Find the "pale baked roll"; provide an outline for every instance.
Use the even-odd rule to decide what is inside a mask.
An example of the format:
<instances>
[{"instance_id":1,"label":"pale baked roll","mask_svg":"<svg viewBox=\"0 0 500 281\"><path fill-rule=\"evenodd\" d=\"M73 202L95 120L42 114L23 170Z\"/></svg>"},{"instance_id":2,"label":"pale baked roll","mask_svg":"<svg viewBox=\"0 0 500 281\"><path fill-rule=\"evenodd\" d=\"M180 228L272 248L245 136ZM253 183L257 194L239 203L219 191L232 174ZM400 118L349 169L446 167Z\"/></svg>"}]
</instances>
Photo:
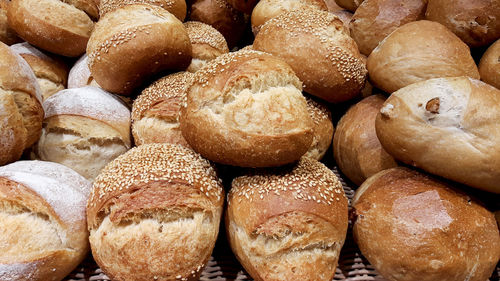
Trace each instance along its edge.
<instances>
[{"instance_id":1,"label":"pale baked roll","mask_svg":"<svg viewBox=\"0 0 500 281\"><path fill-rule=\"evenodd\" d=\"M480 61L479 66L479 71L481 78L481 80L499 89L500 89L500 39L499 39L489 47L483 55Z\"/></svg>"},{"instance_id":2,"label":"pale baked roll","mask_svg":"<svg viewBox=\"0 0 500 281\"><path fill-rule=\"evenodd\" d=\"M405 24L398 28L384 39L372 52L368 57L367 64L370 79L373 85L389 93L416 82L422 81L433 78L443 77L466 76L479 79L479 73L476 65L470 53L469 47L443 25L429 21L423 20Z\"/></svg>"},{"instance_id":3,"label":"pale baked roll","mask_svg":"<svg viewBox=\"0 0 500 281\"><path fill-rule=\"evenodd\" d=\"M480 81L466 77L436 78L410 85L394 93L386 100L376 119L376 129L378 138L386 151L398 160L423 169L430 173L438 175L464 184L491 192L500 193L500 127L500 90Z\"/></svg>"},{"instance_id":4,"label":"pale baked roll","mask_svg":"<svg viewBox=\"0 0 500 281\"><path fill-rule=\"evenodd\" d=\"M181 21L185 20L187 9L186 0L101 0L99 7L99 13L101 17L108 13L126 5L137 4L146 4L158 6L166 10L172 14Z\"/></svg>"},{"instance_id":5,"label":"pale baked roll","mask_svg":"<svg viewBox=\"0 0 500 281\"><path fill-rule=\"evenodd\" d=\"M312 131L313 123L307 110L306 101L301 91L301 83L292 70L285 62L268 54L248 50L225 54L213 60L196 73L192 84L187 93L187 104L181 110L181 131L188 144L207 159L224 164L247 167L259 167L278 166L298 160L310 147L313 136Z\"/></svg>"},{"instance_id":6,"label":"pale baked roll","mask_svg":"<svg viewBox=\"0 0 500 281\"><path fill-rule=\"evenodd\" d=\"M132 110L132 132L136 146L149 143L167 143L183 145L189 147L180 130L179 118L181 105L186 99L186 92L194 75L188 71L175 74L169 75L155 82L143 91L139 97L134 102Z\"/></svg>"},{"instance_id":7,"label":"pale baked roll","mask_svg":"<svg viewBox=\"0 0 500 281\"><path fill-rule=\"evenodd\" d=\"M195 72L201 68L209 61L229 51L227 43L223 35L213 27L205 23L193 21L184 23L192 46L192 59L191 63L187 69L190 72Z\"/></svg>"},{"instance_id":8,"label":"pale baked roll","mask_svg":"<svg viewBox=\"0 0 500 281\"><path fill-rule=\"evenodd\" d=\"M375 120L385 101L385 97L379 94L367 97L350 108L344 116L339 120L333 142L334 156L337 164L342 173L350 179L355 184L359 186L369 177L383 170L398 166L393 157L384 150L377 137L375 127Z\"/></svg>"},{"instance_id":9,"label":"pale baked roll","mask_svg":"<svg viewBox=\"0 0 500 281\"><path fill-rule=\"evenodd\" d=\"M60 164L41 161L19 161L0 168L0 281L59 281L68 275L86 256L89 248L88 241L89 234L87 228L85 212L86 208L86 202L90 192L91 184L81 176L72 170Z\"/></svg>"},{"instance_id":10,"label":"pale baked roll","mask_svg":"<svg viewBox=\"0 0 500 281\"><path fill-rule=\"evenodd\" d=\"M500 257L500 236L494 215L475 200L449 185L420 173L404 168L394 168L380 172L366 180L356 193L354 200L354 237L362 253L381 275L389 281L455 281L459 280L482 281L490 277Z\"/></svg>"},{"instance_id":11,"label":"pale baked roll","mask_svg":"<svg viewBox=\"0 0 500 281\"><path fill-rule=\"evenodd\" d=\"M303 157L297 164L265 173L260 172L235 178L228 196L228 203L226 221L226 229L231 247L237 258L255 281L286 281L293 280L316 281L331 281L334 275L340 252L346 237L348 222L348 204L341 183L334 173L318 161Z\"/></svg>"},{"instance_id":12,"label":"pale baked roll","mask_svg":"<svg viewBox=\"0 0 500 281\"><path fill-rule=\"evenodd\" d=\"M88 65L92 75L98 84L104 89L116 94L128 95L147 78L161 71L170 70L185 70L191 61L191 46L187 32L181 21L167 11L159 7L145 4L133 4L124 6L106 14L99 20L87 46Z\"/></svg>"},{"instance_id":13,"label":"pale baked roll","mask_svg":"<svg viewBox=\"0 0 500 281\"><path fill-rule=\"evenodd\" d=\"M224 199L224 194L221 182L209 162L191 150L182 146L167 144L146 144L132 149L109 164L97 178L94 184L87 210L90 239L93 256L98 264L111 279L143 281L156 280L198 280L200 275L212 252L218 234Z\"/></svg>"},{"instance_id":14,"label":"pale baked roll","mask_svg":"<svg viewBox=\"0 0 500 281\"><path fill-rule=\"evenodd\" d=\"M20 55L30 66L34 72L41 91L43 101L44 100L61 90L65 89L67 85L68 74L69 70L66 64L60 59L45 53L37 49L26 42L10 46L11 50Z\"/></svg>"},{"instance_id":15,"label":"pale baked roll","mask_svg":"<svg viewBox=\"0 0 500 281\"><path fill-rule=\"evenodd\" d=\"M88 65L88 57L86 53L78 59L69 72L68 79L68 88L79 88L89 86L100 87L97 83L93 78Z\"/></svg>"},{"instance_id":16,"label":"pale baked roll","mask_svg":"<svg viewBox=\"0 0 500 281\"><path fill-rule=\"evenodd\" d=\"M355 12L358 7L362 4L364 0L335 0L336 4L341 7L346 9L352 12Z\"/></svg>"},{"instance_id":17,"label":"pale baked roll","mask_svg":"<svg viewBox=\"0 0 500 281\"><path fill-rule=\"evenodd\" d=\"M313 140L308 150L303 156L317 160L321 160L330 146L331 145L334 132L334 129L332 121L331 113L326 105L316 101L311 98L306 98L307 104L307 108L313 122Z\"/></svg>"},{"instance_id":18,"label":"pale baked roll","mask_svg":"<svg viewBox=\"0 0 500 281\"><path fill-rule=\"evenodd\" d=\"M98 17L98 11L94 1L90 0L70 0L66 1L50 0L11 0L8 10L8 23L23 39L40 48L57 54L74 57L79 56L84 53L88 41L94 27L94 22Z\"/></svg>"},{"instance_id":19,"label":"pale baked roll","mask_svg":"<svg viewBox=\"0 0 500 281\"><path fill-rule=\"evenodd\" d=\"M35 154L37 159L55 162L65 165L73 169L89 180L93 180L104 166L118 156L124 153L131 147L130 132L130 111L118 98L96 87L86 87L63 90L52 96L43 103L46 112L43 127L42 135L35 148Z\"/></svg>"},{"instance_id":20,"label":"pale baked roll","mask_svg":"<svg viewBox=\"0 0 500 281\"><path fill-rule=\"evenodd\" d=\"M10 2L9 0L0 0L0 41L8 45L11 45L17 43L22 42L22 39L18 37L14 30L8 25L7 12L8 6Z\"/></svg>"},{"instance_id":21,"label":"pale baked roll","mask_svg":"<svg viewBox=\"0 0 500 281\"><path fill-rule=\"evenodd\" d=\"M342 102L353 98L358 95L364 84L367 72L355 42L347 33L341 20L336 16L328 12L310 8L303 9L283 13L267 22L262 26L253 43L254 49L270 53L281 58L291 66L299 78L304 84L304 91L329 102Z\"/></svg>"}]
</instances>

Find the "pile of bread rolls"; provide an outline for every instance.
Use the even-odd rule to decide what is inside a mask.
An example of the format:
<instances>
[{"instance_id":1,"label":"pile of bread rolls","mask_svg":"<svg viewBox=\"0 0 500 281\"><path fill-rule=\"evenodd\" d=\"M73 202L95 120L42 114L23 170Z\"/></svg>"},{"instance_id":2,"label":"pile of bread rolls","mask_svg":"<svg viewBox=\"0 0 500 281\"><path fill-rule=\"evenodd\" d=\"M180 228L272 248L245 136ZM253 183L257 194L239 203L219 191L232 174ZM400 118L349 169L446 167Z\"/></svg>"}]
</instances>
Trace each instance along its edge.
<instances>
[{"instance_id":1,"label":"pile of bread rolls","mask_svg":"<svg viewBox=\"0 0 500 281\"><path fill-rule=\"evenodd\" d=\"M500 258L500 235L497 221L500 205L500 0L476 1L430 0L193 0L0 0L0 213L0 280L63 280L90 253L110 280L198 280L212 253L220 231L226 232L230 248L250 276L256 281L332 280L346 239L354 239L369 262L388 281L483 281L490 277ZM340 178L330 169L336 165L351 184L359 187L352 202L347 199ZM347 236L349 226L353 228L353 237Z\"/></svg>"}]
</instances>

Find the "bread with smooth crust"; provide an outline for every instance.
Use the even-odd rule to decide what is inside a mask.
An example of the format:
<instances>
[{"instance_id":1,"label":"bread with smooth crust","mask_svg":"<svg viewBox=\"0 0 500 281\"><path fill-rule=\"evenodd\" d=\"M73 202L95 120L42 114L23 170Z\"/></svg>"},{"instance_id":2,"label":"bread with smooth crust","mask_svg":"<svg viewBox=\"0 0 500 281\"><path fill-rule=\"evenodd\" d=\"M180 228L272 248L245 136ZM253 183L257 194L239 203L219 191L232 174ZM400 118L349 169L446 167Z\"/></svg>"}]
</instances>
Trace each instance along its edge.
<instances>
[{"instance_id":1,"label":"bread with smooth crust","mask_svg":"<svg viewBox=\"0 0 500 281\"><path fill-rule=\"evenodd\" d=\"M10 2L9 0L0 0L0 41L8 45L11 45L17 43L22 42L22 39L18 37L14 30L8 25L7 12L8 6Z\"/></svg>"},{"instance_id":2,"label":"bread with smooth crust","mask_svg":"<svg viewBox=\"0 0 500 281\"><path fill-rule=\"evenodd\" d=\"M369 177L383 170L398 166L393 157L385 151L378 140L375 128L375 120L385 101L385 97L379 94L367 97L350 108L337 124L337 128L333 142L334 156L337 164L342 173L354 183L359 186Z\"/></svg>"},{"instance_id":3,"label":"bread with smooth crust","mask_svg":"<svg viewBox=\"0 0 500 281\"><path fill-rule=\"evenodd\" d=\"M341 7L350 11L354 13L359 6L365 1L363 0L335 0L336 4Z\"/></svg>"},{"instance_id":4,"label":"bread with smooth crust","mask_svg":"<svg viewBox=\"0 0 500 281\"><path fill-rule=\"evenodd\" d=\"M101 17L107 13L113 11L118 8L122 7L126 5L137 4L146 4L158 6L166 10L171 13L177 18L183 22L186 16L187 9L186 0L101 0L99 7L99 13Z\"/></svg>"},{"instance_id":5,"label":"bread with smooth crust","mask_svg":"<svg viewBox=\"0 0 500 281\"><path fill-rule=\"evenodd\" d=\"M500 90L480 81L466 77L438 78L416 83L401 89L390 96L385 102L376 119L376 129L378 138L386 151L398 160L423 169L430 173L438 175L464 184L491 192L500 193L500 172L498 168L500 164L500 121Z\"/></svg>"},{"instance_id":6,"label":"bread with smooth crust","mask_svg":"<svg viewBox=\"0 0 500 281\"><path fill-rule=\"evenodd\" d=\"M368 57L367 64L370 79L373 85L389 93L393 93L397 90L413 83L433 78L463 76L468 76L475 79L479 79L479 73L476 65L470 53L469 47L444 26L436 22L424 20L405 24L394 31L379 44Z\"/></svg>"},{"instance_id":7,"label":"bread with smooth crust","mask_svg":"<svg viewBox=\"0 0 500 281\"><path fill-rule=\"evenodd\" d=\"M407 23L422 19L424 18L427 0L365 0L356 10L350 24L350 34L356 42L360 52L367 56L373 51L383 39L397 28Z\"/></svg>"},{"instance_id":8,"label":"bread with smooth crust","mask_svg":"<svg viewBox=\"0 0 500 281\"><path fill-rule=\"evenodd\" d=\"M334 132L334 127L332 121L331 112L325 104L315 100L309 97L306 97L307 104L307 108L313 122L313 140L308 150L304 155L304 157L308 157L317 160L321 160L330 146L331 145Z\"/></svg>"},{"instance_id":9,"label":"bread with smooth crust","mask_svg":"<svg viewBox=\"0 0 500 281\"><path fill-rule=\"evenodd\" d=\"M328 12L310 8L303 9L283 13L268 21L262 26L253 43L254 49L269 53L281 58L290 65L304 85L304 91L329 102L337 103L349 100L358 95L364 84L367 72L355 42L347 33L341 20L336 16Z\"/></svg>"},{"instance_id":10,"label":"bread with smooth crust","mask_svg":"<svg viewBox=\"0 0 500 281\"><path fill-rule=\"evenodd\" d=\"M191 61L191 46L187 32L181 21L161 7L144 4L135 4L121 7L106 14L98 22L87 46L88 63L92 76L103 89L116 94L128 95L148 77L161 71L172 70L185 70Z\"/></svg>"},{"instance_id":11,"label":"bread with smooth crust","mask_svg":"<svg viewBox=\"0 0 500 281\"><path fill-rule=\"evenodd\" d=\"M406 168L393 168L381 172L367 179L357 191L354 200L354 237L362 253L382 276L389 281L452 281L461 280L480 281L487 280L492 273L500 257L500 234L493 213L489 211L480 203L461 191L436 179Z\"/></svg>"},{"instance_id":12,"label":"bread with smooth crust","mask_svg":"<svg viewBox=\"0 0 500 281\"><path fill-rule=\"evenodd\" d=\"M232 183L232 188L228 196L228 206L226 218L226 229L231 247L237 258L254 280L259 281L329 281L333 279L340 252L346 236L348 221L348 203L341 183L334 173L318 161L304 157L297 164L263 172L259 172L235 178Z\"/></svg>"},{"instance_id":13,"label":"bread with smooth crust","mask_svg":"<svg viewBox=\"0 0 500 281\"><path fill-rule=\"evenodd\" d=\"M86 202L90 192L91 184L81 176L72 170L60 164L41 161L19 161L0 168L0 281L61 281L86 257L89 247L85 212L86 208Z\"/></svg>"},{"instance_id":14,"label":"bread with smooth crust","mask_svg":"<svg viewBox=\"0 0 500 281\"><path fill-rule=\"evenodd\" d=\"M290 67L279 58L260 52L248 50L225 54L211 61L195 74L193 82L188 90L186 106L181 109L181 131L188 144L196 151L206 158L215 162L236 166L251 167L261 167L278 166L296 161L309 149L313 136L312 132L313 123L307 110L306 101L301 91L301 83Z\"/></svg>"},{"instance_id":15,"label":"bread with smooth crust","mask_svg":"<svg viewBox=\"0 0 500 281\"><path fill-rule=\"evenodd\" d=\"M500 89L500 39L499 39L489 47L483 55L480 61L479 66L479 71L481 78L481 80L499 89Z\"/></svg>"},{"instance_id":16,"label":"bread with smooth crust","mask_svg":"<svg viewBox=\"0 0 500 281\"><path fill-rule=\"evenodd\" d=\"M192 150L179 145L163 144L146 144L132 149L109 164L96 179L88 203L87 214L92 252L97 263L112 280L158 281L197 280L210 257L218 234L224 199L224 193L222 184L210 163Z\"/></svg>"}]
</instances>

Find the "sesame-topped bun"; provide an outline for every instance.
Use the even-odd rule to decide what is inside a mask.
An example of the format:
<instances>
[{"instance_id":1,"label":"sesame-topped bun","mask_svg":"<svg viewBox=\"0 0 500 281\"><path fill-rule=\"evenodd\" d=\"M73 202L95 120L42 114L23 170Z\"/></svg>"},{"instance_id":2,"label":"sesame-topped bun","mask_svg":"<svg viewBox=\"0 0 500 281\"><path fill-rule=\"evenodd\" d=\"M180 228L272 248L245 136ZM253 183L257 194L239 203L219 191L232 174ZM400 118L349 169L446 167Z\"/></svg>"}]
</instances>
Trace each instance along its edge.
<instances>
[{"instance_id":1,"label":"sesame-topped bun","mask_svg":"<svg viewBox=\"0 0 500 281\"><path fill-rule=\"evenodd\" d=\"M22 39L18 37L14 30L8 25L7 12L8 6L10 2L9 0L0 0L0 41L8 45L11 45L17 43L22 42Z\"/></svg>"},{"instance_id":2,"label":"sesame-topped bun","mask_svg":"<svg viewBox=\"0 0 500 281\"><path fill-rule=\"evenodd\" d=\"M331 113L327 106L319 102L312 99L313 98L306 97L308 111L314 124L313 129L313 140L308 150L303 156L317 160L321 160L330 146L332 141L334 130L332 120Z\"/></svg>"},{"instance_id":3,"label":"sesame-topped bun","mask_svg":"<svg viewBox=\"0 0 500 281\"><path fill-rule=\"evenodd\" d=\"M100 87L95 80L94 80L88 67L88 57L85 53L73 66L70 71L68 77L68 88L79 88L89 86Z\"/></svg>"},{"instance_id":4,"label":"sesame-topped bun","mask_svg":"<svg viewBox=\"0 0 500 281\"><path fill-rule=\"evenodd\" d=\"M94 28L94 21L96 21L98 16L97 6L93 0L69 0L65 1L43 0L11 0L8 10L8 20L9 24L20 36L31 44L50 52L66 56L74 57L83 54L90 36Z\"/></svg>"},{"instance_id":5,"label":"sesame-topped bun","mask_svg":"<svg viewBox=\"0 0 500 281\"><path fill-rule=\"evenodd\" d=\"M355 12L358 7L362 4L364 0L335 0L336 4L341 7L346 9L352 12Z\"/></svg>"},{"instance_id":6,"label":"sesame-topped bun","mask_svg":"<svg viewBox=\"0 0 500 281\"><path fill-rule=\"evenodd\" d=\"M42 98L44 100L57 92L66 88L69 69L65 63L61 59L43 52L37 49L28 43L24 42L10 46L11 50L20 55L30 66L34 72L41 90Z\"/></svg>"},{"instance_id":7,"label":"sesame-topped bun","mask_svg":"<svg viewBox=\"0 0 500 281\"><path fill-rule=\"evenodd\" d=\"M191 61L191 46L187 32L181 21L167 11L159 7L145 4L135 4L121 7L103 16L97 24L87 46L88 64L92 75L96 81L103 89L117 94L128 95L148 77L161 71L168 70L185 70Z\"/></svg>"},{"instance_id":8,"label":"sesame-topped bun","mask_svg":"<svg viewBox=\"0 0 500 281\"><path fill-rule=\"evenodd\" d=\"M227 43L223 35L216 29L209 25L201 22L190 21L183 24L185 25L192 47L192 60L187 70L190 72L195 72L198 70L209 61L229 51Z\"/></svg>"},{"instance_id":9,"label":"sesame-topped bun","mask_svg":"<svg viewBox=\"0 0 500 281\"><path fill-rule=\"evenodd\" d=\"M498 227L493 214L472 198L455 188L436 179L406 168L399 167L382 171L366 180L356 193L353 204L354 224L353 231L355 239L362 253L381 275L388 281L455 281L460 280L481 281L488 280L500 258L500 237Z\"/></svg>"},{"instance_id":10,"label":"sesame-topped bun","mask_svg":"<svg viewBox=\"0 0 500 281\"><path fill-rule=\"evenodd\" d=\"M35 158L63 164L75 170L89 180L93 180L104 166L112 160L125 152L131 147L130 134L130 111L118 98L96 87L85 87L81 88L69 89L61 91L47 99L43 104L46 111L41 138L35 147Z\"/></svg>"},{"instance_id":11,"label":"sesame-topped bun","mask_svg":"<svg viewBox=\"0 0 500 281\"><path fill-rule=\"evenodd\" d=\"M98 264L112 280L158 281L175 280L198 280L200 274L212 253L218 233L224 198L222 185L210 163L192 150L178 145L164 144L146 144L135 148L111 162L95 180L87 211L91 245L93 256Z\"/></svg>"},{"instance_id":12,"label":"sesame-topped bun","mask_svg":"<svg viewBox=\"0 0 500 281\"><path fill-rule=\"evenodd\" d=\"M181 133L180 128L179 119L181 104L186 100L186 91L194 75L189 72L181 72L175 74L169 75L158 80L144 90L141 94L134 102L132 110L132 132L136 146L149 143L169 143L189 146Z\"/></svg>"},{"instance_id":13,"label":"sesame-topped bun","mask_svg":"<svg viewBox=\"0 0 500 281\"><path fill-rule=\"evenodd\" d=\"M232 183L232 188L228 196L228 206L226 220L226 229L231 247L237 258L255 281L277 280L329 281L333 279L340 252L346 237L348 222L348 202L341 183L332 171L318 161L303 156L298 163L292 166L275 169L235 178Z\"/></svg>"},{"instance_id":14,"label":"sesame-topped bun","mask_svg":"<svg viewBox=\"0 0 500 281\"><path fill-rule=\"evenodd\" d=\"M41 161L19 161L0 168L0 280L33 281L57 281L62 280L86 257L89 247L85 212L86 208L86 202L90 192L91 184L76 172L60 164Z\"/></svg>"},{"instance_id":15,"label":"sesame-topped bun","mask_svg":"<svg viewBox=\"0 0 500 281\"><path fill-rule=\"evenodd\" d=\"M304 91L329 102L341 102L351 99L359 94L364 84L366 76L366 69L354 40L350 38L344 27L343 22L336 16L328 12L310 8L303 9L283 13L265 23L257 35L253 44L254 49L270 53L281 58L291 66L299 78L304 84Z\"/></svg>"},{"instance_id":16,"label":"sesame-topped bun","mask_svg":"<svg viewBox=\"0 0 500 281\"><path fill-rule=\"evenodd\" d=\"M158 6L166 10L172 14L181 21L185 20L187 9L186 0L101 0L99 8L99 13L101 17L108 13L126 5L137 4L146 4Z\"/></svg>"},{"instance_id":17,"label":"sesame-topped bun","mask_svg":"<svg viewBox=\"0 0 500 281\"><path fill-rule=\"evenodd\" d=\"M259 167L278 166L298 160L311 146L313 123L307 109L306 101L301 92L301 83L292 70L286 63L276 57L260 52L247 50L225 54L211 61L195 74L193 83L187 92L187 105L181 109L181 129L184 137L191 147L208 159L223 164L248 167Z\"/></svg>"},{"instance_id":18,"label":"sesame-topped bun","mask_svg":"<svg viewBox=\"0 0 500 281\"><path fill-rule=\"evenodd\" d=\"M481 80L499 89L500 89L500 39L499 39L489 47L483 55L479 64L479 71L481 78Z\"/></svg>"},{"instance_id":19,"label":"sesame-topped bun","mask_svg":"<svg viewBox=\"0 0 500 281\"><path fill-rule=\"evenodd\" d=\"M368 58L367 63L370 79L373 85L389 93L393 92L410 84L433 78L461 76L468 76L479 80L479 73L476 65L471 55L469 47L444 26L436 22L423 20L405 24L398 28L384 39L372 52Z\"/></svg>"}]
</instances>

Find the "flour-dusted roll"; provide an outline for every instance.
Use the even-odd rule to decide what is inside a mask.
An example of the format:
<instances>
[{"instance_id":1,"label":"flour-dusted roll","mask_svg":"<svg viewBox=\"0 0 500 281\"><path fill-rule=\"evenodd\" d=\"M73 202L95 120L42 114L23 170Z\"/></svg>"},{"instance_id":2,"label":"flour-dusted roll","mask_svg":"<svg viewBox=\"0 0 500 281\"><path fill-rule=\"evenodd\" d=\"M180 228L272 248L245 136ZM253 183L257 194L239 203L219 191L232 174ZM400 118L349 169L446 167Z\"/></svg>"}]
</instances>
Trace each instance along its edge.
<instances>
[{"instance_id":1,"label":"flour-dusted roll","mask_svg":"<svg viewBox=\"0 0 500 281\"><path fill-rule=\"evenodd\" d=\"M479 80L479 73L476 65L470 53L470 48L442 24L423 20L405 24L394 31L379 44L368 57L367 64L370 79L373 85L389 93L416 82L422 81L433 78L461 76L468 76Z\"/></svg>"},{"instance_id":2,"label":"flour-dusted roll","mask_svg":"<svg viewBox=\"0 0 500 281\"><path fill-rule=\"evenodd\" d=\"M225 54L211 61L195 74L192 86L188 89L186 106L181 109L181 133L191 147L206 158L219 163L237 166L256 167L278 166L298 160L310 147L313 136L312 131L313 123L307 109L306 101L301 91L302 86L300 81L289 66L277 57L261 52L247 50Z\"/></svg>"},{"instance_id":3,"label":"flour-dusted roll","mask_svg":"<svg viewBox=\"0 0 500 281\"><path fill-rule=\"evenodd\" d=\"M139 4L146 4L158 6L166 10L172 14L181 21L185 20L187 9L186 0L101 0L99 7L99 13L101 17L108 13L126 5Z\"/></svg>"},{"instance_id":4,"label":"flour-dusted roll","mask_svg":"<svg viewBox=\"0 0 500 281\"><path fill-rule=\"evenodd\" d=\"M35 158L63 164L75 170L89 180L93 180L104 166L112 160L125 152L131 147L130 132L130 110L116 97L95 86L63 90L52 96L43 103L46 112L43 127L42 135L35 147Z\"/></svg>"},{"instance_id":5,"label":"flour-dusted roll","mask_svg":"<svg viewBox=\"0 0 500 281\"><path fill-rule=\"evenodd\" d=\"M376 127L377 135L384 149L395 158L403 162L423 169L431 173L481 189L492 192L500 193L500 142L500 90L480 81L466 77L438 78L416 83L401 89L390 96L381 108L376 120Z\"/></svg>"},{"instance_id":6,"label":"flour-dusted roll","mask_svg":"<svg viewBox=\"0 0 500 281\"><path fill-rule=\"evenodd\" d=\"M499 39L489 47L483 55L479 64L479 71L481 78L481 80L499 89L500 89L500 39Z\"/></svg>"},{"instance_id":7,"label":"flour-dusted roll","mask_svg":"<svg viewBox=\"0 0 500 281\"><path fill-rule=\"evenodd\" d=\"M348 223L348 204L341 183L334 173L318 161L304 157L298 163L292 166L269 171L265 173L261 172L236 178L232 181L232 188L228 196L228 206L226 220L226 229L232 250L247 272L257 281L331 281L334 275L340 252L346 236Z\"/></svg>"},{"instance_id":8,"label":"flour-dusted roll","mask_svg":"<svg viewBox=\"0 0 500 281\"><path fill-rule=\"evenodd\" d=\"M178 145L164 144L146 144L135 148L111 162L95 180L87 211L91 245L93 256L99 265L112 280L158 281L177 280L197 280L212 253L218 233L223 206L224 197L222 184L209 162L190 149Z\"/></svg>"},{"instance_id":9,"label":"flour-dusted roll","mask_svg":"<svg viewBox=\"0 0 500 281\"><path fill-rule=\"evenodd\" d=\"M324 104L312 99L313 98L306 97L307 104L307 108L311 117L313 121L313 140L308 150L303 156L317 160L321 160L330 146L331 145L334 132L334 129L332 121L331 113L327 106Z\"/></svg>"},{"instance_id":10,"label":"flour-dusted roll","mask_svg":"<svg viewBox=\"0 0 500 281\"><path fill-rule=\"evenodd\" d=\"M8 45L11 45L17 43L22 42L22 39L18 37L14 30L8 25L7 11L10 1L8 0L0 0L0 41Z\"/></svg>"},{"instance_id":11,"label":"flour-dusted roll","mask_svg":"<svg viewBox=\"0 0 500 281\"><path fill-rule=\"evenodd\" d=\"M86 208L86 202L90 192L91 184L76 172L60 164L41 161L19 161L0 168L0 281L61 281L86 257L89 248L88 241L89 234L87 228L85 212Z\"/></svg>"},{"instance_id":12,"label":"flour-dusted roll","mask_svg":"<svg viewBox=\"0 0 500 281\"><path fill-rule=\"evenodd\" d=\"M79 88L87 86L91 86L100 87L97 83L93 78L88 65L88 57L85 53L73 66L70 71L68 77L68 88Z\"/></svg>"},{"instance_id":13,"label":"flour-dusted roll","mask_svg":"<svg viewBox=\"0 0 500 281\"><path fill-rule=\"evenodd\" d=\"M378 173L366 180L356 193L353 204L354 224L354 237L362 253L381 275L389 281L455 281L459 280L484 281L490 277L500 257L500 234L493 213L484 208L482 204L451 186L423 174L404 168L392 168Z\"/></svg>"},{"instance_id":14,"label":"flour-dusted roll","mask_svg":"<svg viewBox=\"0 0 500 281\"><path fill-rule=\"evenodd\" d=\"M61 55L74 57L79 56L85 52L86 45L93 30L94 24L98 17L98 11L97 6L93 0L69 0L65 1L43 0L11 0L8 9L8 22L11 28L15 30L19 36L31 44L48 51Z\"/></svg>"},{"instance_id":15,"label":"flour-dusted roll","mask_svg":"<svg viewBox=\"0 0 500 281\"><path fill-rule=\"evenodd\" d=\"M156 73L167 70L185 70L191 62L191 46L187 32L181 21L164 9L157 6L142 4L135 4L121 7L106 14L98 22L87 46L88 63L92 76L103 89L116 94L128 95L147 78Z\"/></svg>"}]
</instances>

